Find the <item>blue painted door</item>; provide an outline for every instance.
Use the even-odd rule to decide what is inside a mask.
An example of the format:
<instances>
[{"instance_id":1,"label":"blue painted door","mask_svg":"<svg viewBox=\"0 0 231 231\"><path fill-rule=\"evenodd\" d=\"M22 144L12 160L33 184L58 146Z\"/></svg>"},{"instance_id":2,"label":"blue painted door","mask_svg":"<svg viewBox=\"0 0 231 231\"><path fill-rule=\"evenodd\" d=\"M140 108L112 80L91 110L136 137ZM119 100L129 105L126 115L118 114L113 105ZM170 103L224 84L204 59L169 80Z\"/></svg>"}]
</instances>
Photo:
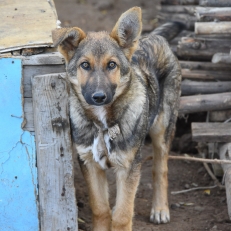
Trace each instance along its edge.
<instances>
[{"instance_id":1,"label":"blue painted door","mask_svg":"<svg viewBox=\"0 0 231 231\"><path fill-rule=\"evenodd\" d=\"M37 203L37 173L35 163L35 145L34 136L29 132L21 130L22 116L23 114L21 88L22 70L21 59L1 58L0 61L0 231L38 231L39 227Z\"/></svg>"}]
</instances>

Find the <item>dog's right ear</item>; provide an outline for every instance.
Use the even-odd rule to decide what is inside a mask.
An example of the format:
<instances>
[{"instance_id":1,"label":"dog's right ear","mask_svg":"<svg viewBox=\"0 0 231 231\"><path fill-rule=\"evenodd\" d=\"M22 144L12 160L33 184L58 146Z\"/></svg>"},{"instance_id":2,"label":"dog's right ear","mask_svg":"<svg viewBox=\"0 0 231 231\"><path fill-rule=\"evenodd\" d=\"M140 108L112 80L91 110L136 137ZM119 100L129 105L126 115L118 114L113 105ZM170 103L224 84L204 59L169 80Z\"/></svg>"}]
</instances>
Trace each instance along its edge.
<instances>
[{"instance_id":1,"label":"dog's right ear","mask_svg":"<svg viewBox=\"0 0 231 231\"><path fill-rule=\"evenodd\" d=\"M86 36L85 32L81 30L81 29L77 27L72 27L74 28L59 28L52 31L52 36L53 42L55 47L58 46L59 51L64 57L67 63L68 63L71 58L73 57L75 50L78 46L81 40L83 40Z\"/></svg>"}]
</instances>

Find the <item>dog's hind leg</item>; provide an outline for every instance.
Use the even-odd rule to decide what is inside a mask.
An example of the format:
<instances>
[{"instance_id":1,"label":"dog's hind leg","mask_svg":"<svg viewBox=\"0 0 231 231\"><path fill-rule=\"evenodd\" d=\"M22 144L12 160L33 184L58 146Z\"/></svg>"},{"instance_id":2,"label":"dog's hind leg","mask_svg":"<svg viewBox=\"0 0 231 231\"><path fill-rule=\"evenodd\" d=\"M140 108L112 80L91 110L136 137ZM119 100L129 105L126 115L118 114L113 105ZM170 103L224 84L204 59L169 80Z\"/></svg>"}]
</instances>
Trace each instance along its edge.
<instances>
[{"instance_id":1,"label":"dog's hind leg","mask_svg":"<svg viewBox=\"0 0 231 231\"><path fill-rule=\"evenodd\" d=\"M153 167L152 171L153 177L153 193L152 208L150 217L150 221L158 224L162 223L166 223L170 221L170 217L168 203L168 194L167 196L168 188L168 164L167 166L168 158L168 154L170 147L172 138L173 130L170 135L166 138L166 131L170 129L168 124L166 128L165 114L161 113L150 130L150 135L152 139L153 151Z\"/></svg>"},{"instance_id":2,"label":"dog's hind leg","mask_svg":"<svg viewBox=\"0 0 231 231\"><path fill-rule=\"evenodd\" d=\"M108 186L105 171L101 169L99 165L92 160L85 164L81 161L79 161L85 180L86 180L89 192L90 205L92 210L93 222L93 231L110 231L111 229L111 213L109 205L108 196Z\"/></svg>"},{"instance_id":3,"label":"dog's hind leg","mask_svg":"<svg viewBox=\"0 0 231 231\"><path fill-rule=\"evenodd\" d=\"M139 182L140 176L140 164L137 164L133 163L130 169L122 168L120 168L116 170L117 186L117 190L116 203L112 216L112 231L132 231L132 222L134 207L134 202L135 196Z\"/></svg>"}]
</instances>

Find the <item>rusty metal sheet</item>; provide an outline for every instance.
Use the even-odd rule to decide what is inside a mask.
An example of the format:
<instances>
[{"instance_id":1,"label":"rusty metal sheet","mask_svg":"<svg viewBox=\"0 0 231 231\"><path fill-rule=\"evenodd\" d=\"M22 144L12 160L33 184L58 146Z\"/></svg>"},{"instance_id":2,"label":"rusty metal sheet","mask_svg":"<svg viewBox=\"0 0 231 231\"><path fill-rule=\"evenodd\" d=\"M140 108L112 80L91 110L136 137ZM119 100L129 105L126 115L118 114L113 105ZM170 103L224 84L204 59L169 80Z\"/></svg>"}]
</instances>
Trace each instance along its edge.
<instances>
[{"instance_id":1,"label":"rusty metal sheet","mask_svg":"<svg viewBox=\"0 0 231 231\"><path fill-rule=\"evenodd\" d=\"M53 44L51 36L51 30L56 28L57 19L57 15L54 4L53 0L0 0L0 53L19 49L24 48L39 47L43 47L50 46Z\"/></svg>"}]
</instances>

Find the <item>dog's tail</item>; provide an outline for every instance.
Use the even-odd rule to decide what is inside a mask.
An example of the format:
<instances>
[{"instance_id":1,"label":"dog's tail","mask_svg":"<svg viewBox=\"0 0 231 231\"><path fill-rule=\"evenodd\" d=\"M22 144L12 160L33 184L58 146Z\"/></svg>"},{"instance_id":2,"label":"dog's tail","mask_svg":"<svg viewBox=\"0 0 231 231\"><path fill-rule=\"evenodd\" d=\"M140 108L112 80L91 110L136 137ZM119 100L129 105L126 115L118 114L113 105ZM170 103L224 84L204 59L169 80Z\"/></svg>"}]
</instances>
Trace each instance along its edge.
<instances>
[{"instance_id":1,"label":"dog's tail","mask_svg":"<svg viewBox=\"0 0 231 231\"><path fill-rule=\"evenodd\" d=\"M169 41L175 37L183 30L186 28L185 24L181 22L174 21L163 24L159 27L157 27L153 32L152 30L151 34L163 36L167 41Z\"/></svg>"}]
</instances>

